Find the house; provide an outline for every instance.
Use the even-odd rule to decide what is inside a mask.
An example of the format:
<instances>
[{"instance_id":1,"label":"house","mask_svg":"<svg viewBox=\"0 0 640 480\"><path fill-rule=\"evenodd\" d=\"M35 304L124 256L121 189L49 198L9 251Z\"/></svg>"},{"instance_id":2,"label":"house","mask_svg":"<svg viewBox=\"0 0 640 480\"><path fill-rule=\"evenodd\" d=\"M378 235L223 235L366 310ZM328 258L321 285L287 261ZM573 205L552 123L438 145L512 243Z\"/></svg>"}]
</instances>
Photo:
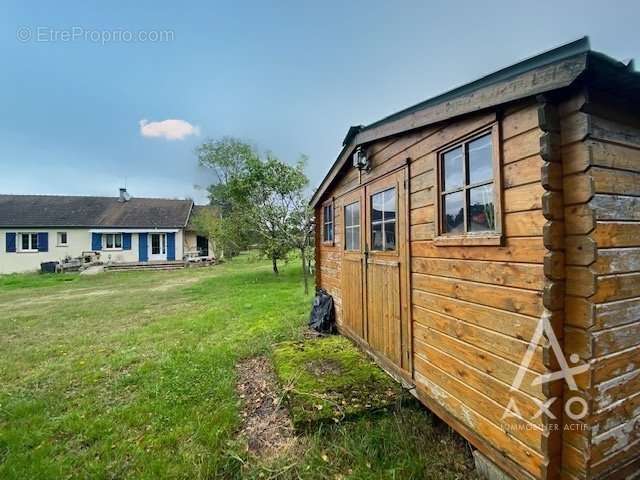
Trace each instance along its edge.
<instances>
[{"instance_id":1,"label":"house","mask_svg":"<svg viewBox=\"0 0 640 480\"><path fill-rule=\"evenodd\" d=\"M181 261L184 256L198 253L205 256L209 254L209 242L207 237L198 234L190 222L195 206L191 200L183 200L131 197L125 189L120 189L120 195L116 197L58 196L38 195L0 195L0 274L34 271L39 269L42 262L59 261L66 257L77 257L90 252L99 252L101 261L112 263Z\"/></svg>"},{"instance_id":2,"label":"house","mask_svg":"<svg viewBox=\"0 0 640 480\"><path fill-rule=\"evenodd\" d=\"M316 221L316 281L334 297L339 330L361 345L389 372L408 385L420 400L477 448L476 459L517 479L623 479L640 471L640 77L631 63L623 63L590 49L587 37L528 59L370 124L349 128L341 152L312 198Z\"/></svg>"}]
</instances>

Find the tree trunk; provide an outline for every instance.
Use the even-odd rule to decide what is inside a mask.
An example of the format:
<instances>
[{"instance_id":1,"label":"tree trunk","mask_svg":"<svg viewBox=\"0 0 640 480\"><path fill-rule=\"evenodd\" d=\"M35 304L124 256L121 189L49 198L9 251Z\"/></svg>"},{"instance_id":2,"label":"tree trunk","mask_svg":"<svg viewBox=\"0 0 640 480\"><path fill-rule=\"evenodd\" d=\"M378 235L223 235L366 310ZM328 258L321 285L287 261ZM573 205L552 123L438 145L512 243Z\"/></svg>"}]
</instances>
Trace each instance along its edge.
<instances>
[{"instance_id":1,"label":"tree trunk","mask_svg":"<svg viewBox=\"0 0 640 480\"><path fill-rule=\"evenodd\" d=\"M305 249L301 247L301 257L303 274L304 284L304 294L307 295L309 290L308 287L308 273L306 260L305 255Z\"/></svg>"},{"instance_id":2,"label":"tree trunk","mask_svg":"<svg viewBox=\"0 0 640 480\"><path fill-rule=\"evenodd\" d=\"M272 257L272 261L273 269L274 274L278 274L279 273L277 265L277 261L276 257Z\"/></svg>"}]
</instances>

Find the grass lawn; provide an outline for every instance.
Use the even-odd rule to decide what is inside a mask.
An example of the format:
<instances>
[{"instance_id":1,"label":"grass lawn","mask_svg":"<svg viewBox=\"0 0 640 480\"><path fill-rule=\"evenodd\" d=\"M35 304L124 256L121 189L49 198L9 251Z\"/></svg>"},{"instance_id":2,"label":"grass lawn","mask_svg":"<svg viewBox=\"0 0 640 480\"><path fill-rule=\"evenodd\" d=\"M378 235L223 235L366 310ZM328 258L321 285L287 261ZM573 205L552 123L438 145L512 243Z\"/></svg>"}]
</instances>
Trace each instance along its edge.
<instances>
[{"instance_id":1,"label":"grass lawn","mask_svg":"<svg viewBox=\"0 0 640 480\"><path fill-rule=\"evenodd\" d=\"M303 295L297 261L284 267L276 278L266 262L251 262L245 255L229 263L212 268L165 272L109 273L92 277L21 275L0 277L0 479L93 478L210 478L469 478L469 455L461 441L423 409L412 404L394 411L330 425L323 423L300 437L296 450L274 458L257 458L247 452L245 439L238 437L241 403L235 389L236 362L261 353L270 356L275 343L300 340L311 300Z\"/></svg>"}]
</instances>

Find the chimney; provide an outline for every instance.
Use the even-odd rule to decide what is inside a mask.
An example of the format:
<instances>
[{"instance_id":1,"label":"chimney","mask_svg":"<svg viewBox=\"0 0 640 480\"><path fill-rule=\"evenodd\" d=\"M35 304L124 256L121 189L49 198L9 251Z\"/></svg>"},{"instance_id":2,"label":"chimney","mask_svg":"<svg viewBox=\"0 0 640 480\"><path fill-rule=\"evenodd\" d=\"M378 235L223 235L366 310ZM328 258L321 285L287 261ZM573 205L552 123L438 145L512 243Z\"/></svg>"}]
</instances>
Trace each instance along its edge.
<instances>
[{"instance_id":1,"label":"chimney","mask_svg":"<svg viewBox=\"0 0 640 480\"><path fill-rule=\"evenodd\" d=\"M130 200L131 197L126 188L120 188L119 191L119 202L124 203Z\"/></svg>"}]
</instances>

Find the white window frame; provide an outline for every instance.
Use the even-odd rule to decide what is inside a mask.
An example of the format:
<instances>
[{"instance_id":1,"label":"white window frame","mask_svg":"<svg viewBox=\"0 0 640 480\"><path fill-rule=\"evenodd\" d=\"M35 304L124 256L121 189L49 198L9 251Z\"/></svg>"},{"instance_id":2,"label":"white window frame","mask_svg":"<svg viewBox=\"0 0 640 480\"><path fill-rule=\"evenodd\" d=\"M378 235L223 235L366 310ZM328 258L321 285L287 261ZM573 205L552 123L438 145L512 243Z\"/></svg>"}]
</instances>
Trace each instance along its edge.
<instances>
[{"instance_id":1,"label":"white window frame","mask_svg":"<svg viewBox=\"0 0 640 480\"><path fill-rule=\"evenodd\" d=\"M38 253L38 234L35 232L20 232L18 235L17 249L16 250L23 253ZM23 245L23 236L27 235L29 239L28 242L29 248L24 250ZM33 241L35 236L35 249L33 243Z\"/></svg>"},{"instance_id":2,"label":"white window frame","mask_svg":"<svg viewBox=\"0 0 640 480\"><path fill-rule=\"evenodd\" d=\"M57 232L57 246L60 247L67 247L68 245L68 232ZM62 237L64 234L66 241L64 242L62 242Z\"/></svg>"},{"instance_id":3,"label":"white window frame","mask_svg":"<svg viewBox=\"0 0 640 480\"><path fill-rule=\"evenodd\" d=\"M122 250L122 233L104 233L103 236L103 249L112 251L116 250ZM117 246L118 242L120 246ZM119 238L119 242L117 241ZM111 246L108 245L111 244Z\"/></svg>"}]
</instances>

